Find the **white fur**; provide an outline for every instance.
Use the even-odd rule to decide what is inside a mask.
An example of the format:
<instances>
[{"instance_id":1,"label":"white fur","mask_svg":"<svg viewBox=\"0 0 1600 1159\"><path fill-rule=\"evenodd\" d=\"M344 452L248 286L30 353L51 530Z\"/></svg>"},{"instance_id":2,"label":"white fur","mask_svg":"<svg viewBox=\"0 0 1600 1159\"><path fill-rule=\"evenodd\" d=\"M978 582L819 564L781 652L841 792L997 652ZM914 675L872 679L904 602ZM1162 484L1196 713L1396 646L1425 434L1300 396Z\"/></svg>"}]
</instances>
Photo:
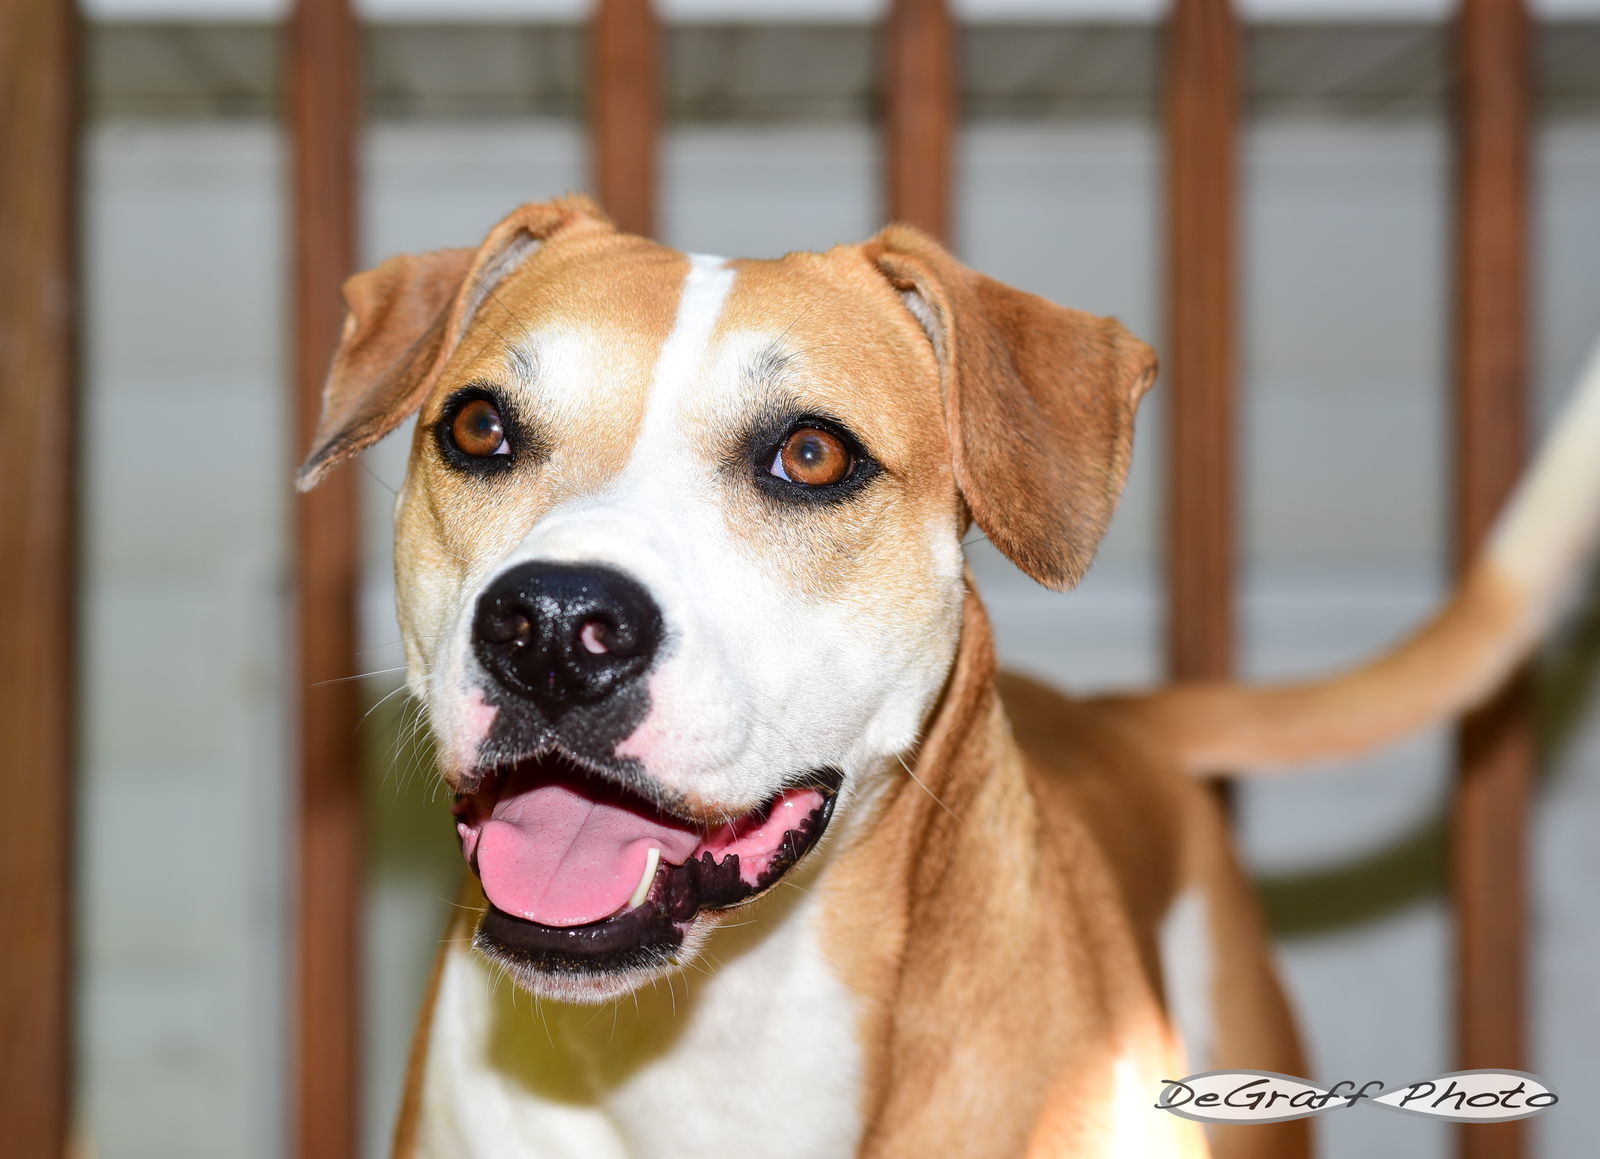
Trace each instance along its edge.
<instances>
[{"instance_id":1,"label":"white fur","mask_svg":"<svg viewBox=\"0 0 1600 1159\"><path fill-rule=\"evenodd\" d=\"M819 894L789 889L755 912L753 924L720 932L717 963L709 974L695 971L602 1008L540 1005L494 973L494 967L461 945L449 950L433 1018L423 1091L419 1155L436 1159L497 1159L525 1155L551 1159L753 1156L776 1159L853 1154L861 1128L858 1100L862 1069L852 997L832 974L818 947Z\"/></svg>"},{"instance_id":2,"label":"white fur","mask_svg":"<svg viewBox=\"0 0 1600 1159\"><path fill-rule=\"evenodd\" d=\"M1198 886L1191 886L1179 895L1169 907L1159 931L1159 942L1168 1009L1184 1051L1188 1071L1193 1073L1209 1066L1215 1039L1213 1012L1213 983L1215 964L1208 903Z\"/></svg>"},{"instance_id":3,"label":"white fur","mask_svg":"<svg viewBox=\"0 0 1600 1159\"><path fill-rule=\"evenodd\" d=\"M1112 1066L1112 1095L1109 1106L1111 1128L1109 1143L1100 1153L1105 1156L1157 1156L1169 1150L1159 1146L1165 1125L1152 1111L1150 1091L1159 1089L1134 1057L1124 1056L1116 1059Z\"/></svg>"},{"instance_id":4,"label":"white fur","mask_svg":"<svg viewBox=\"0 0 1600 1159\"><path fill-rule=\"evenodd\" d=\"M1529 598L1529 622L1523 639L1533 640L1549 626L1600 535L1600 456L1595 449L1600 443L1600 346L1598 342L1548 441L1520 483L1497 522L1489 542L1488 555L1526 588Z\"/></svg>"}]
</instances>

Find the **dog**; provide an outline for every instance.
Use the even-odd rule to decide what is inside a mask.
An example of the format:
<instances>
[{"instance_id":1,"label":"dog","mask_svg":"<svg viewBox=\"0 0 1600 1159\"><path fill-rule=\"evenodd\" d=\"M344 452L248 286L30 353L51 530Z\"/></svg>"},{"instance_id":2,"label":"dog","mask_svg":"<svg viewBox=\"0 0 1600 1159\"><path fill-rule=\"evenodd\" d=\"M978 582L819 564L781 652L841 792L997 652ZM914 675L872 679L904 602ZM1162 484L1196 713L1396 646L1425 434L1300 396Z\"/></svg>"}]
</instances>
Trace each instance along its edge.
<instances>
[{"instance_id":1,"label":"dog","mask_svg":"<svg viewBox=\"0 0 1600 1159\"><path fill-rule=\"evenodd\" d=\"M346 283L348 315L301 489L418 413L409 466L396 506L397 597L410 689L425 708L470 874L420 1020L394 1152L399 1156L1297 1156L1309 1149L1306 1121L1208 1128L1153 1108L1163 1081L1209 1067L1303 1073L1300 1048L1257 908L1204 774L1263 770L1354 754L1466 709L1493 690L1539 636L1590 547L1599 488L1600 369L1451 602L1417 634L1365 667L1292 687L1200 683L1080 702L998 670L989 626L963 566L962 538L973 526L1041 585L1070 589L1088 568L1125 482L1137 404L1157 376L1154 353L1115 321L1064 308L971 271L915 228L890 226L867 242L758 262L685 254L616 230L591 201L574 196L516 209L478 247L396 257Z\"/></svg>"}]
</instances>

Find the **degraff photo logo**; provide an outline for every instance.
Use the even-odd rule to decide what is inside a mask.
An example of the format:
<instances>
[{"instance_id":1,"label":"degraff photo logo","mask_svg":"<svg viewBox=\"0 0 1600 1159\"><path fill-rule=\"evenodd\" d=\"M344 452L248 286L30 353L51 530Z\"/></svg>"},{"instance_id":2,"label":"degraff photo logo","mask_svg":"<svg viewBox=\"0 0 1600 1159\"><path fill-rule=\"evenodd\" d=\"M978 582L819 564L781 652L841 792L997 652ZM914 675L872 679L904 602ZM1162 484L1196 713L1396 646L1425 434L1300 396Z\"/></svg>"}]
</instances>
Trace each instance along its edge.
<instances>
[{"instance_id":1,"label":"degraff photo logo","mask_svg":"<svg viewBox=\"0 0 1600 1159\"><path fill-rule=\"evenodd\" d=\"M1505 1122L1538 1114L1559 1102L1558 1095L1540 1077L1523 1071L1482 1069L1459 1071L1387 1088L1380 1079L1358 1084L1344 1079L1325 1089L1300 1078L1268 1071L1226 1070L1204 1072L1179 1080L1165 1080L1155 1107L1192 1120L1211 1123L1268 1123L1295 1119L1361 1105L1465 1123Z\"/></svg>"}]
</instances>

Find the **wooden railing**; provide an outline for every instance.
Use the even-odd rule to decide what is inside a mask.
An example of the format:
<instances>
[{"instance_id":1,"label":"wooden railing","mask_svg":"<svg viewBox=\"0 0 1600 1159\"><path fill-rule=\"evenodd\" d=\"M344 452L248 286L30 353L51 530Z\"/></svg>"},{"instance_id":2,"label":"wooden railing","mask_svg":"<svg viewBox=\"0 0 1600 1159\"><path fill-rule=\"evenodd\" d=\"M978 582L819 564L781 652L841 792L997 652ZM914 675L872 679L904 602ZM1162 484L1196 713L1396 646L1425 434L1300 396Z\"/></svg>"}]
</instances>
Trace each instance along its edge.
<instances>
[{"instance_id":1,"label":"wooden railing","mask_svg":"<svg viewBox=\"0 0 1600 1159\"><path fill-rule=\"evenodd\" d=\"M71 0L15 0L0 5L0 801L0 1059L0 1150L24 1156L59 1156L65 1146L70 1110L71 987L75 538L74 502L77 450L75 241L77 232L76 17Z\"/></svg>"},{"instance_id":2,"label":"wooden railing","mask_svg":"<svg viewBox=\"0 0 1600 1159\"><path fill-rule=\"evenodd\" d=\"M1454 286L1454 553L1457 572L1465 570L1520 472L1525 453L1528 382L1530 36L1522 0L1463 0L1457 30L1457 74ZM1526 860L1525 847L1535 752L1527 679L1518 676L1487 705L1465 719L1459 731L1452 823L1451 867L1455 902L1457 1063L1462 1069L1525 1067ZM1524 1122L1461 1128L1460 1150L1465 1159L1508 1159L1524 1150Z\"/></svg>"},{"instance_id":3,"label":"wooden railing","mask_svg":"<svg viewBox=\"0 0 1600 1159\"><path fill-rule=\"evenodd\" d=\"M68 0L11 0L0 7L0 489L0 725L8 747L0 787L13 806L0 819L0 897L6 898L6 950L0 957L0 1115L9 1154L60 1155L69 1112L70 833L73 357L74 13ZM1233 483L1237 370L1237 149L1242 43L1228 0L1174 0L1166 41L1166 390L1171 406L1167 518L1169 670L1178 677L1225 676L1233 670L1237 519ZM356 685L333 679L353 672L358 558L355 472L340 472L300 503L296 539L299 754L298 911L292 1097L299 1155L346 1159L359 1149L361 808ZM1527 389L1529 43L1523 0L1463 0L1458 21L1454 487L1457 560L1478 542L1522 462ZM1517 1067L1524 1061L1525 834L1533 749L1523 681L1463 725L1453 815L1459 1065ZM293 159L296 452L305 446L340 323L339 283L355 266L359 51L351 0L296 0L288 47L288 105ZM884 216L910 221L952 242L952 169L958 122L957 32L946 0L891 0L884 36ZM661 37L649 0L599 0L591 29L590 117L594 188L623 228L649 233L656 223ZM1524 1132L1515 1124L1463 1129L1461 1152L1470 1159L1519 1156Z\"/></svg>"},{"instance_id":4,"label":"wooden railing","mask_svg":"<svg viewBox=\"0 0 1600 1159\"><path fill-rule=\"evenodd\" d=\"M363 779L357 728L361 713L358 683L347 679L356 665L360 544L357 472L335 472L319 489L298 499L295 509L296 710L298 719L297 846L292 857L298 935L294 951L296 999L290 1044L297 1153L307 1159L347 1159L359 1153L361 1031ZM287 458L309 446L320 408L322 388L344 320L339 286L356 266L360 84L358 28L349 0L300 0L294 5L287 44L286 92L291 146L294 447Z\"/></svg>"}]
</instances>

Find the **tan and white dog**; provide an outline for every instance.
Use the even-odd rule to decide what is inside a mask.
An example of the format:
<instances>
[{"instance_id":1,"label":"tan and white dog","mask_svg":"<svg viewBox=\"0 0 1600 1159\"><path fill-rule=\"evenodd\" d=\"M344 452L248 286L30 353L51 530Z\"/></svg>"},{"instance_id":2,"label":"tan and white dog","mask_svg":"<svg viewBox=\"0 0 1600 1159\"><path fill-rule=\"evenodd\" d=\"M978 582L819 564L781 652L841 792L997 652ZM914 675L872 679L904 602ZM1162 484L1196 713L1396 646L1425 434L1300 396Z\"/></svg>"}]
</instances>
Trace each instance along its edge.
<instances>
[{"instance_id":1,"label":"tan and white dog","mask_svg":"<svg viewBox=\"0 0 1600 1159\"><path fill-rule=\"evenodd\" d=\"M398 600L411 689L426 708L473 877L422 1016L395 1153L405 1156L1293 1156L1306 1150L1305 1122L1202 1129L1152 1107L1163 1080L1210 1067L1300 1072L1301 1059L1253 898L1200 774L1353 754L1462 709L1494 687L1534 640L1587 547L1600 480L1600 371L1461 591L1431 626L1358 671L1295 687L1193 686L1085 703L998 673L983 609L964 576L961 538L972 523L1039 583L1067 589L1088 567L1123 485L1137 403L1156 375L1153 353L1114 321L1065 309L972 272L918 231L892 226L865 243L759 262L687 255L617 231L583 198L519 208L478 247L396 258L348 283L349 318L302 488L420 411L397 517Z\"/></svg>"}]
</instances>

